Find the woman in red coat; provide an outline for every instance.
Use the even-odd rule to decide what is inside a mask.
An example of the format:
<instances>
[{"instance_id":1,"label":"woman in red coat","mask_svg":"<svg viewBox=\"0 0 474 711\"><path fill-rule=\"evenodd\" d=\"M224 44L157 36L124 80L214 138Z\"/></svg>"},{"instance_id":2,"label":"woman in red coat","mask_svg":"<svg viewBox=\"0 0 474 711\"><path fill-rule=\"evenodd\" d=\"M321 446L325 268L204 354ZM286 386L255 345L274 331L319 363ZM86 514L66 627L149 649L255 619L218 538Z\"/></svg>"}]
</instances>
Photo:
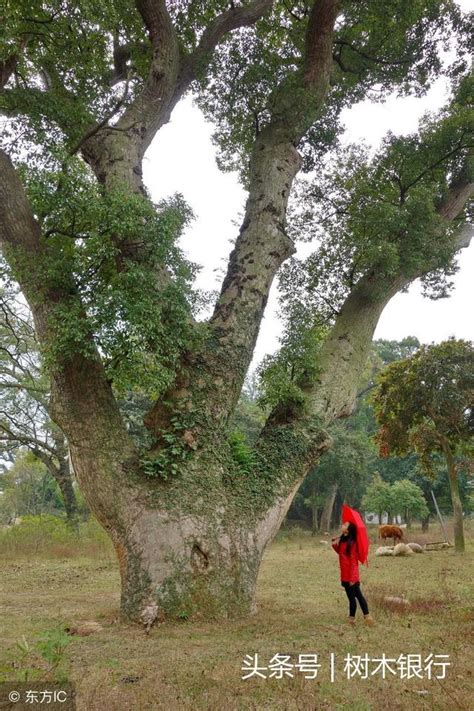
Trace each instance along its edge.
<instances>
[{"instance_id":1,"label":"woman in red coat","mask_svg":"<svg viewBox=\"0 0 474 711\"><path fill-rule=\"evenodd\" d=\"M370 614L367 602L360 588L359 566L357 552L357 529L353 522L345 522L342 526L340 538L336 537L332 539L332 547L339 556L340 572L341 584L345 589L349 602L349 622L355 625L355 617L358 601L364 615L364 619L367 624L373 624L373 620Z\"/></svg>"}]
</instances>

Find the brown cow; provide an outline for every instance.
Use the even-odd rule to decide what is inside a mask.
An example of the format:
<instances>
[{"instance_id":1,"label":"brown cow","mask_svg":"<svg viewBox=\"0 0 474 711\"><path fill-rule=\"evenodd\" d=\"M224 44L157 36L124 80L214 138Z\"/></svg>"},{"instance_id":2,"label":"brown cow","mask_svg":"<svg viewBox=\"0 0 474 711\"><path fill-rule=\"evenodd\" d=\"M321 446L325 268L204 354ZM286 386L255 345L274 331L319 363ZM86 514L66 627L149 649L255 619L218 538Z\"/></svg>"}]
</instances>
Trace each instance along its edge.
<instances>
[{"instance_id":1,"label":"brown cow","mask_svg":"<svg viewBox=\"0 0 474 711\"><path fill-rule=\"evenodd\" d=\"M394 544L395 546L395 540L399 540L402 541L404 537L404 533L402 529L398 526L394 525L383 525L379 527L379 535L378 537L379 541L391 538L393 538Z\"/></svg>"}]
</instances>

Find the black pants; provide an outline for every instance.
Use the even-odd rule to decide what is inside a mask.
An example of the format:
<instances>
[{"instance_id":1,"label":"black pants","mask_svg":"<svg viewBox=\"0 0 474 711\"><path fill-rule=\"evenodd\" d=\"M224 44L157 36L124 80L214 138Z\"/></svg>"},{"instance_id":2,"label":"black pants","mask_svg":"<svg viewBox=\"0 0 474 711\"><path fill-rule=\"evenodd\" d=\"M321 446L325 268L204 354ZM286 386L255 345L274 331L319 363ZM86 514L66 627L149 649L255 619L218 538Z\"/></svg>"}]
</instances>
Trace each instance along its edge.
<instances>
[{"instance_id":1,"label":"black pants","mask_svg":"<svg viewBox=\"0 0 474 711\"><path fill-rule=\"evenodd\" d=\"M349 617L355 617L357 606L357 599L364 615L369 614L369 610L367 602L360 589L360 583L358 582L351 585L349 582L342 582L341 584L345 589L347 596L349 600Z\"/></svg>"}]
</instances>

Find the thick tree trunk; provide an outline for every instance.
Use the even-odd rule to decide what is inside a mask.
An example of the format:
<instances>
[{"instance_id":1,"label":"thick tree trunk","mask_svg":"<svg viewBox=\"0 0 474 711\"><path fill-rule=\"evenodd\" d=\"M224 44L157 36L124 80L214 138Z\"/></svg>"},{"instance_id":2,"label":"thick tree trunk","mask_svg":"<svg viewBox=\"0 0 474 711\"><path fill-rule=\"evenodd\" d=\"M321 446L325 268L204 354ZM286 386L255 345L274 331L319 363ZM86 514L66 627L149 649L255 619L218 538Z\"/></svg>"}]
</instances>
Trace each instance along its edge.
<instances>
[{"instance_id":1,"label":"thick tree trunk","mask_svg":"<svg viewBox=\"0 0 474 711\"><path fill-rule=\"evenodd\" d=\"M222 506L218 515L211 515L205 510L201 513L165 508L161 509L143 508L130 527L124 533L124 540L117 543L122 583L121 612L124 618L145 622L150 607L153 615L160 619L184 616L189 617L222 618L244 615L255 609L255 592L258 569L263 551L263 542L250 527L238 527ZM180 494L183 499L185 491L179 486Z\"/></svg>"},{"instance_id":2,"label":"thick tree trunk","mask_svg":"<svg viewBox=\"0 0 474 711\"><path fill-rule=\"evenodd\" d=\"M266 547L278 531L292 499L300 485L299 480L293 487L291 498L275 494L269 511L257 513L255 502L249 492L241 496L224 482L229 472L223 472L222 460L213 449L199 451L174 479L153 482L145 481L140 472L136 472L137 489L131 486L127 505L115 519L112 533L119 560L122 586L121 613L123 619L146 623L154 620L184 616L220 619L245 615L256 611L255 595L258 571ZM90 489L91 481L81 478L86 497L94 504L96 500ZM219 447L225 450L225 442Z\"/></svg>"},{"instance_id":3,"label":"thick tree trunk","mask_svg":"<svg viewBox=\"0 0 474 711\"><path fill-rule=\"evenodd\" d=\"M321 518L320 527L320 531L326 532L330 530L333 509L338 487L337 483L334 483L331 488L326 498Z\"/></svg>"},{"instance_id":4,"label":"thick tree trunk","mask_svg":"<svg viewBox=\"0 0 474 711\"><path fill-rule=\"evenodd\" d=\"M443 449L447 464L449 482L453 511L454 528L455 552L464 552L465 546L463 524L463 512L459 489L459 485L457 475L457 469L454 456L448 443L444 442Z\"/></svg>"},{"instance_id":5,"label":"thick tree trunk","mask_svg":"<svg viewBox=\"0 0 474 711\"><path fill-rule=\"evenodd\" d=\"M431 514L429 514L424 518L422 520L422 532L426 533L429 529L429 521Z\"/></svg>"}]
</instances>

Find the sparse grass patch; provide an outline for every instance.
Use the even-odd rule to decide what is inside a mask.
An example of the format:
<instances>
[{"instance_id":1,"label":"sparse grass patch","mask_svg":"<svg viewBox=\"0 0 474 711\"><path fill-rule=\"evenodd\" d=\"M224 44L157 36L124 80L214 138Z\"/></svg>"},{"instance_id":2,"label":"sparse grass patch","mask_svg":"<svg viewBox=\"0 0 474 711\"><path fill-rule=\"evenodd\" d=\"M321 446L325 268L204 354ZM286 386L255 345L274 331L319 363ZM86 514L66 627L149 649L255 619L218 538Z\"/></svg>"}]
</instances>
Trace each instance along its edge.
<instances>
[{"instance_id":1,"label":"sparse grass patch","mask_svg":"<svg viewBox=\"0 0 474 711\"><path fill-rule=\"evenodd\" d=\"M449 607L449 602L446 598L427 595L423 595L411 596L406 586L395 589L388 583L371 586L371 598L373 609L386 610L400 614L409 615L415 613L419 614L436 615L438 610Z\"/></svg>"},{"instance_id":2,"label":"sparse grass patch","mask_svg":"<svg viewBox=\"0 0 474 711\"><path fill-rule=\"evenodd\" d=\"M66 557L61 560L44 556L36 559L0 557L3 574L0 581L0 600L3 611L0 645L5 659L24 634L28 642L57 624L98 620L104 629L87 637L72 637L62 656L70 664L69 679L77 685L78 711L135 711L143 709L175 711L309 711L355 709L362 711L470 710L474 667L469 639L473 568L473 535L466 521L467 553L461 557L451 549L402 558L375 558L372 552L368 569L361 566L362 587L377 624L372 629L365 626L358 610L355 628L347 628L347 598L340 584L337 558L323 535L312 537L308 532L279 536L265 554L258 582L256 616L224 623L171 621L152 628L149 637L140 628L117 621L120 596L118 566L112 557ZM344 660L347 654L397 657L401 654L449 654L450 666L445 680L408 679L372 677L347 679L344 673ZM274 654L288 654L295 664L299 654L317 653L321 668L313 681L296 673L294 677L241 680L244 656L258 654L259 664L265 667ZM401 615L379 604L382 595L406 596L413 605ZM336 682L330 682L329 665L331 652L336 656Z\"/></svg>"}]
</instances>

